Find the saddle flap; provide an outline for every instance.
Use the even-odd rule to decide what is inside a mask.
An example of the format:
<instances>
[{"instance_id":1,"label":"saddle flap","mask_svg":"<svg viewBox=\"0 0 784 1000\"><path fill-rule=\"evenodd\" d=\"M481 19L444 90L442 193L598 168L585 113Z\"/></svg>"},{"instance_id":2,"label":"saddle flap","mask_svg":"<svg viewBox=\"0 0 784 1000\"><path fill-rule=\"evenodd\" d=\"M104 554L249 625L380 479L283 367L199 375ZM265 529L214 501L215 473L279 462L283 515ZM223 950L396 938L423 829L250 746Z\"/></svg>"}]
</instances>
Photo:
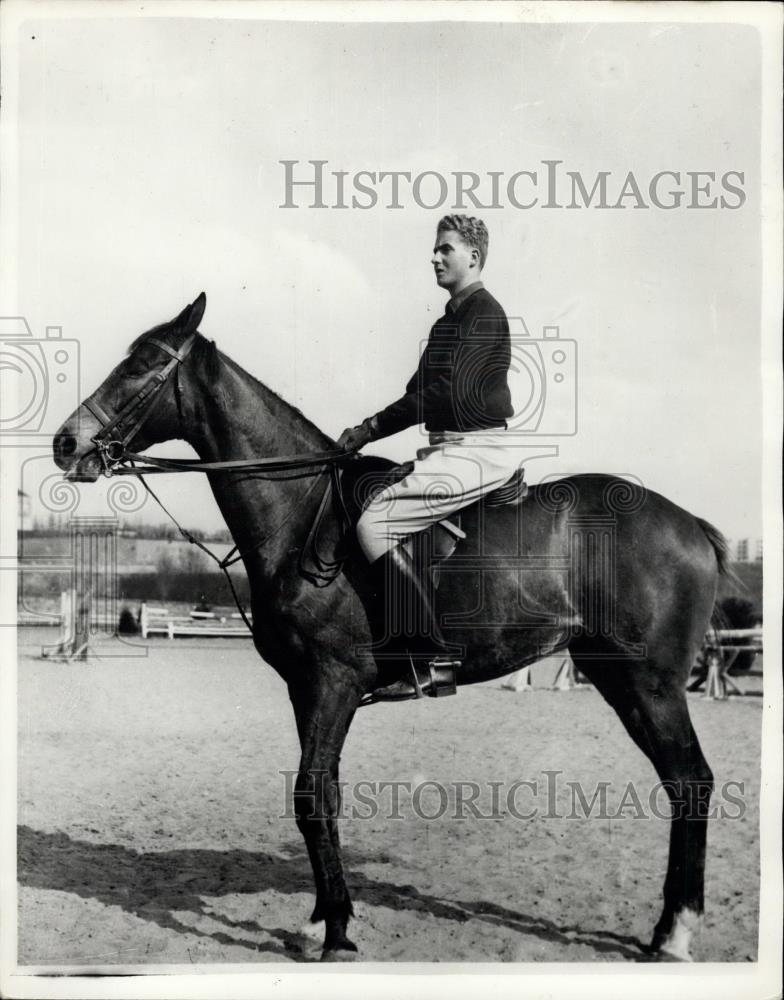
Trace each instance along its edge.
<instances>
[{"instance_id":1,"label":"saddle flap","mask_svg":"<svg viewBox=\"0 0 784 1000\"><path fill-rule=\"evenodd\" d=\"M405 478L414 468L414 462L395 464L386 459L370 456L361 456L342 466L341 487L344 504L352 523L356 522L367 505L381 490ZM529 489L525 479L525 469L520 466L507 482L489 493L479 501L487 507L519 504L527 497ZM454 524L445 519L446 528L458 538L464 538L465 534L458 528L455 533ZM453 523L456 516L452 515Z\"/></svg>"},{"instance_id":2,"label":"saddle flap","mask_svg":"<svg viewBox=\"0 0 784 1000\"><path fill-rule=\"evenodd\" d=\"M366 506L381 490L402 480L414 469L414 463L395 464L385 459L372 456L360 456L343 465L341 477L341 491L344 508L352 524L356 523ZM430 564L437 584L438 575L437 566L453 554L459 542L467 537L461 526L460 512L457 512L414 535L409 541L412 547L411 551ZM506 483L489 493L479 501L489 508L521 503L529 493L521 466Z\"/></svg>"},{"instance_id":3,"label":"saddle flap","mask_svg":"<svg viewBox=\"0 0 784 1000\"><path fill-rule=\"evenodd\" d=\"M360 456L342 465L340 485L343 502L347 514L352 524L356 523L368 503L383 489L401 480L413 470L413 462L398 465L387 459L371 456Z\"/></svg>"},{"instance_id":4,"label":"saddle flap","mask_svg":"<svg viewBox=\"0 0 784 1000\"><path fill-rule=\"evenodd\" d=\"M525 479L525 469L521 466L506 483L489 493L482 501L486 507L497 507L507 505L516 505L520 503L527 497L529 489Z\"/></svg>"}]
</instances>

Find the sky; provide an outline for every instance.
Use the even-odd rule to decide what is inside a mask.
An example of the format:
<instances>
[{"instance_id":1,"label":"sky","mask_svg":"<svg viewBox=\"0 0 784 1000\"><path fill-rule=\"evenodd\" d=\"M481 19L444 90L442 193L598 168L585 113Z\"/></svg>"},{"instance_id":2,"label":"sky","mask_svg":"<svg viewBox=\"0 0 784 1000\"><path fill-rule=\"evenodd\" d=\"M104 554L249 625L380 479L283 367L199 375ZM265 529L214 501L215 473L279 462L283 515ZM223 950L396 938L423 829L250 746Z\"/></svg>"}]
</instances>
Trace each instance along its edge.
<instances>
[{"instance_id":1,"label":"sky","mask_svg":"<svg viewBox=\"0 0 784 1000\"><path fill-rule=\"evenodd\" d=\"M175 315L203 289L209 302L201 330L225 352L334 436L397 398L416 367L423 341L446 301L429 264L440 208L422 208L408 195L401 209L325 209L284 207L283 160L327 160L327 170L504 172L544 171L543 160L559 160L591 182L597 171L610 171L615 187L631 170L643 189L657 171L743 171L745 202L738 210L580 209L477 208L490 229L490 252L482 279L510 317L521 317L533 339L550 325L575 346L576 434L532 442L559 446L557 455L527 463L527 479L591 470L632 476L737 538L761 536L760 238L760 44L757 30L741 24L325 24L182 18L30 18L20 28L16 293L2 302L3 315L24 315L37 339L53 324L79 343L79 388L53 394L45 417L52 430L102 381L138 333ZM213 528L222 522L204 479L192 476L157 480L162 497L190 527ZM45 447L24 451L23 485L38 515L56 471ZM404 460L422 443L421 430L412 429L366 450ZM81 487L80 514L105 510L106 484ZM189 455L184 443L158 448L160 454ZM523 371L515 387L518 405L528 385ZM145 506L139 515L158 522L160 514Z\"/></svg>"}]
</instances>

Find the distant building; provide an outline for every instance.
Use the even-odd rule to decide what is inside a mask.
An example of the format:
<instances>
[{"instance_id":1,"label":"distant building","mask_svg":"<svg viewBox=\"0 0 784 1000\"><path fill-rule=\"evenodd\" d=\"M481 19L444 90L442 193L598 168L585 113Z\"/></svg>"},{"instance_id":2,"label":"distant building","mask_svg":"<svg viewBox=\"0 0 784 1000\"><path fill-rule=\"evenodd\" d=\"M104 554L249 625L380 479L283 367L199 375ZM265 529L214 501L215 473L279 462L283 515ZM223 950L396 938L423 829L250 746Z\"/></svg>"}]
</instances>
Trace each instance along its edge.
<instances>
[{"instance_id":1,"label":"distant building","mask_svg":"<svg viewBox=\"0 0 784 1000\"><path fill-rule=\"evenodd\" d=\"M194 546L183 539L175 538L142 538L133 530L124 530L118 533L115 561L110 568L121 576L132 575L211 571L220 572L215 563ZM18 556L30 560L70 557L72 547L71 534L65 531L59 533L53 529L42 532L31 531L20 533L18 540ZM219 559L225 558L233 547L225 542L210 542L210 548Z\"/></svg>"},{"instance_id":2,"label":"distant building","mask_svg":"<svg viewBox=\"0 0 784 1000\"><path fill-rule=\"evenodd\" d=\"M758 562L762 562L763 558L763 541L761 538L753 539L746 538L737 540L734 547L734 558L736 562L745 563Z\"/></svg>"}]
</instances>

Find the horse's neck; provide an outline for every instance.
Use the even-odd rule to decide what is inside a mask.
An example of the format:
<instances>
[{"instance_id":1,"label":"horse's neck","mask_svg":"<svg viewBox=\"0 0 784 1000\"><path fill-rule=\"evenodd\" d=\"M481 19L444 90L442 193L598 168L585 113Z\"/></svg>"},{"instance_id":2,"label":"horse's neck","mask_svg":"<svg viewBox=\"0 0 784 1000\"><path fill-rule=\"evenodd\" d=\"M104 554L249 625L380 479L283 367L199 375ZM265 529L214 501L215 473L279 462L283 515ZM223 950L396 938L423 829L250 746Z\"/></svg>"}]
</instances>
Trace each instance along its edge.
<instances>
[{"instance_id":1,"label":"horse's neck","mask_svg":"<svg viewBox=\"0 0 784 1000\"><path fill-rule=\"evenodd\" d=\"M201 374L198 385L185 387L193 397L187 410L188 441L203 461L221 461L320 452L334 447L334 443L299 412L228 359L221 355L219 374L212 380ZM267 577L272 576L292 549L302 544L326 485L326 478L307 476L291 479L263 479L252 473L210 474L210 482L218 504L240 552L251 551L253 567ZM256 548L262 539L268 539L262 548Z\"/></svg>"}]
</instances>

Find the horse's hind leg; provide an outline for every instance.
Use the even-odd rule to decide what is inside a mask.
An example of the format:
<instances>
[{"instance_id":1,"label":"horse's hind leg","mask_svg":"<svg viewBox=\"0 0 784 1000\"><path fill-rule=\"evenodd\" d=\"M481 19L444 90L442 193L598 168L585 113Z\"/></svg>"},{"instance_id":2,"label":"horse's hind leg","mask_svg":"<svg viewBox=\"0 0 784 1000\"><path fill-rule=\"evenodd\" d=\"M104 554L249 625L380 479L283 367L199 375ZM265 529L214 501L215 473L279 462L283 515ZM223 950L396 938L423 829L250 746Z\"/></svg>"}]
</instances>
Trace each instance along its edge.
<instances>
[{"instance_id":1,"label":"horse's hind leg","mask_svg":"<svg viewBox=\"0 0 784 1000\"><path fill-rule=\"evenodd\" d=\"M651 949L670 957L688 961L691 934L704 910L704 876L708 813L713 786L713 775L703 755L690 719L680 671L663 671L652 661L601 661L594 656L581 655L576 649L572 654L576 665L585 673L616 712L634 741L652 762L666 790L672 809L668 865L664 888L664 909L654 931Z\"/></svg>"}]
</instances>

